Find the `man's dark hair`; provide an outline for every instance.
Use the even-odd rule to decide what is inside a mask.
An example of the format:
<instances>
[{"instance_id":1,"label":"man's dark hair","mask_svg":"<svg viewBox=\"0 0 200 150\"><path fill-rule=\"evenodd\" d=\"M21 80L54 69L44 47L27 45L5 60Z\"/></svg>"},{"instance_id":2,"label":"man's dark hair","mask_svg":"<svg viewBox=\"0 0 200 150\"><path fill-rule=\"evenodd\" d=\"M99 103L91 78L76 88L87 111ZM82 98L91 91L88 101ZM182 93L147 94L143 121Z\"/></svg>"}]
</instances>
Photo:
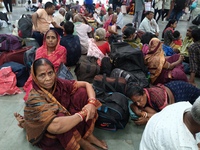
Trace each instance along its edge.
<instances>
[{"instance_id":1,"label":"man's dark hair","mask_svg":"<svg viewBox=\"0 0 200 150\"><path fill-rule=\"evenodd\" d=\"M199 32L200 34L200 29L199 28L191 31L193 32L191 34L194 42L200 41L200 36Z\"/></svg>"},{"instance_id":2,"label":"man's dark hair","mask_svg":"<svg viewBox=\"0 0 200 150\"><path fill-rule=\"evenodd\" d=\"M109 7L107 10L108 13L111 9L112 11L112 7Z\"/></svg>"},{"instance_id":3,"label":"man's dark hair","mask_svg":"<svg viewBox=\"0 0 200 150\"><path fill-rule=\"evenodd\" d=\"M145 16L149 15L151 13L155 14L153 13L155 12L149 11L148 10L145 14Z\"/></svg>"},{"instance_id":4,"label":"man's dark hair","mask_svg":"<svg viewBox=\"0 0 200 150\"><path fill-rule=\"evenodd\" d=\"M55 5L51 2L47 2L45 5L45 9L50 8L51 8Z\"/></svg>"},{"instance_id":5,"label":"man's dark hair","mask_svg":"<svg viewBox=\"0 0 200 150\"><path fill-rule=\"evenodd\" d=\"M190 26L187 28L192 30L192 31L199 28L197 27L199 26Z\"/></svg>"},{"instance_id":6,"label":"man's dark hair","mask_svg":"<svg viewBox=\"0 0 200 150\"><path fill-rule=\"evenodd\" d=\"M68 21L64 24L64 27L66 34L71 34L69 35L73 34L74 30L74 24L72 22Z\"/></svg>"}]
</instances>

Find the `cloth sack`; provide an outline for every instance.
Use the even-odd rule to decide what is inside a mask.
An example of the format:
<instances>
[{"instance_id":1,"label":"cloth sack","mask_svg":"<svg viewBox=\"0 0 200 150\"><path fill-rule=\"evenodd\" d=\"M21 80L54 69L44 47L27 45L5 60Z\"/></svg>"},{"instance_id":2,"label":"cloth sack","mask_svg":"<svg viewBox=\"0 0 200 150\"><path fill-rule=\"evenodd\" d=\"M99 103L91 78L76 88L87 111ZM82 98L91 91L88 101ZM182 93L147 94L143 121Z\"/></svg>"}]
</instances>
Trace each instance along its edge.
<instances>
[{"instance_id":1,"label":"cloth sack","mask_svg":"<svg viewBox=\"0 0 200 150\"><path fill-rule=\"evenodd\" d=\"M0 34L0 51L7 51L20 49L22 46L22 40L18 37L13 35L5 34Z\"/></svg>"},{"instance_id":2,"label":"cloth sack","mask_svg":"<svg viewBox=\"0 0 200 150\"><path fill-rule=\"evenodd\" d=\"M1 69L0 70L0 94L1 96L6 95L10 95L17 94L21 92L19 88L16 85L17 82L15 73L13 73L11 67L5 67Z\"/></svg>"}]
</instances>

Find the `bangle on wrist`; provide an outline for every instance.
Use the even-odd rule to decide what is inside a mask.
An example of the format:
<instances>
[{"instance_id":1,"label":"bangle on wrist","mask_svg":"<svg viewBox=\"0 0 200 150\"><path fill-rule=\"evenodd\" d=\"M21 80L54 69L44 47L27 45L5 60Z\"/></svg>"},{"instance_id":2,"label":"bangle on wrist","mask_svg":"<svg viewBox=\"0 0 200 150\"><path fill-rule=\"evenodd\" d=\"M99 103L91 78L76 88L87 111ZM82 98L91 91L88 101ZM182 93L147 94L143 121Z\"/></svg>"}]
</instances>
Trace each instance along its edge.
<instances>
[{"instance_id":1,"label":"bangle on wrist","mask_svg":"<svg viewBox=\"0 0 200 150\"><path fill-rule=\"evenodd\" d=\"M82 122L86 117L87 115L87 110L85 109L77 113L76 114L80 116Z\"/></svg>"},{"instance_id":2,"label":"bangle on wrist","mask_svg":"<svg viewBox=\"0 0 200 150\"><path fill-rule=\"evenodd\" d=\"M147 118L148 117L148 113L143 111L142 113L141 111L141 116L145 118Z\"/></svg>"},{"instance_id":3,"label":"bangle on wrist","mask_svg":"<svg viewBox=\"0 0 200 150\"><path fill-rule=\"evenodd\" d=\"M81 119L81 123L83 121L83 117L78 113L74 113L77 114Z\"/></svg>"},{"instance_id":4,"label":"bangle on wrist","mask_svg":"<svg viewBox=\"0 0 200 150\"><path fill-rule=\"evenodd\" d=\"M91 97L91 98L88 99L88 104L91 104L95 106L96 107L97 107L96 104L96 98Z\"/></svg>"}]
</instances>

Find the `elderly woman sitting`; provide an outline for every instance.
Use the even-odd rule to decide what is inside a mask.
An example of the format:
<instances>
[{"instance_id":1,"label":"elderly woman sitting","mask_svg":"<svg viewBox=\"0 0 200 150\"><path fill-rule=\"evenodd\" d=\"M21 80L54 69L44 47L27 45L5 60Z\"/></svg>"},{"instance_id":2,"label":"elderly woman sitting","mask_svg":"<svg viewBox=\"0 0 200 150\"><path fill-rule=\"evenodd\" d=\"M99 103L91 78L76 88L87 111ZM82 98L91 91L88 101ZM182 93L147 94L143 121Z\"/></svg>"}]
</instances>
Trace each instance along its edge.
<instances>
[{"instance_id":1,"label":"elderly woman sitting","mask_svg":"<svg viewBox=\"0 0 200 150\"><path fill-rule=\"evenodd\" d=\"M106 32L104 28L99 28L95 31L94 35L94 39L89 39L89 45L88 52L87 56L92 56L98 58L101 63L102 58L106 56L110 53L110 47L109 43L105 40Z\"/></svg>"},{"instance_id":2,"label":"elderly woman sitting","mask_svg":"<svg viewBox=\"0 0 200 150\"><path fill-rule=\"evenodd\" d=\"M60 79L56 77L56 73L53 65L48 59L42 58L38 59L33 63L31 73L33 80L32 84L33 88L29 95L28 100L25 104L24 113L24 117L17 113L14 114L19 123L18 125L26 130L27 136L28 141L42 149L49 150L55 149L78 150L81 148L85 150L97 150L92 144L102 148L103 149L107 149L105 142L99 140L93 135L94 125L97 118L97 108L101 106L101 104L95 97L95 93L92 87L89 83L80 81L72 81Z\"/></svg>"},{"instance_id":3,"label":"elderly woman sitting","mask_svg":"<svg viewBox=\"0 0 200 150\"><path fill-rule=\"evenodd\" d=\"M53 30L49 30L45 35L44 38L43 45L37 49L35 59L42 58L46 58L51 61L51 62L54 66L56 73L59 68L60 64L62 63L66 64L66 60L67 54L66 48L60 45L60 37L57 32ZM27 100L29 93L32 88L32 77L30 76L24 86L24 91L26 91L26 94L24 98L25 102Z\"/></svg>"}]
</instances>

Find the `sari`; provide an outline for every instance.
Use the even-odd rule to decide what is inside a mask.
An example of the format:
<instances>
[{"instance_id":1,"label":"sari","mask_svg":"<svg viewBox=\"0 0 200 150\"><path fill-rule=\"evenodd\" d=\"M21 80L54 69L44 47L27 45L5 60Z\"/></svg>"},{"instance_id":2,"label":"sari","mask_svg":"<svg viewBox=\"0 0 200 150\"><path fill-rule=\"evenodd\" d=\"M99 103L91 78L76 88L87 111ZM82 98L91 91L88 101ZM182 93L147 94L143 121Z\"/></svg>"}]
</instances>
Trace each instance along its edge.
<instances>
[{"instance_id":1,"label":"sari","mask_svg":"<svg viewBox=\"0 0 200 150\"><path fill-rule=\"evenodd\" d=\"M150 77L151 81L152 84L165 83L169 82L173 80L177 80L188 81L186 74L185 75L184 70L182 64L179 64L172 69L173 70L165 69L164 66L169 64L175 62L179 59L180 55L179 54L175 54L170 57L166 59L164 55L164 51L162 50L162 46L161 42L158 38L154 38L150 41L149 46L149 50L147 54L145 56L145 63L147 66L150 73Z\"/></svg>"},{"instance_id":2,"label":"sari","mask_svg":"<svg viewBox=\"0 0 200 150\"><path fill-rule=\"evenodd\" d=\"M118 30L117 29L116 24L117 23L113 24L112 23L113 14L109 16L108 20L106 20L106 21L103 26L103 27L106 31L106 36L107 38L111 36L113 34L109 33L108 28L110 26L112 27L110 28L114 31Z\"/></svg>"},{"instance_id":3,"label":"sari","mask_svg":"<svg viewBox=\"0 0 200 150\"><path fill-rule=\"evenodd\" d=\"M43 45L36 50L35 59L35 60L39 58L45 58L51 61L51 62L54 66L56 72L58 70L61 63L67 64L66 63L67 58L66 60L66 58L67 52L65 47L60 45L60 36L55 32L57 36L58 41L57 44L57 45L54 51L49 54L48 55L46 40L45 41L46 37L46 34L45 34L43 42ZM32 88L32 79L31 74L28 79L23 88L26 93L25 97L24 98L25 102L27 100L28 96L29 93Z\"/></svg>"},{"instance_id":4,"label":"sari","mask_svg":"<svg viewBox=\"0 0 200 150\"><path fill-rule=\"evenodd\" d=\"M48 126L49 126L54 118L64 116L69 116L81 111L84 106L88 103L88 99L87 92L85 88L77 88L77 81L72 81L55 78L55 83L52 92L50 93L40 86L35 76L33 70L33 66L32 68L33 88L30 93L28 100L25 104L24 112L25 124L25 129L27 134L27 138L29 142L43 149L48 150L62 149L69 150L79 150L80 146L78 143L81 138L87 139L92 133L94 129L95 122L98 116L97 111L94 118L87 121L83 121L81 122L70 130L64 133L60 134L52 134L47 131ZM98 107L102 104L97 100L95 105Z\"/></svg>"},{"instance_id":5,"label":"sari","mask_svg":"<svg viewBox=\"0 0 200 150\"><path fill-rule=\"evenodd\" d=\"M151 77L151 82L154 83L157 78L160 74L164 65L166 60L165 61L164 53L161 47L162 45L160 40L156 38L152 38L152 39L149 44L149 50L145 57L145 64L147 64L148 69L151 74L150 79Z\"/></svg>"},{"instance_id":6,"label":"sari","mask_svg":"<svg viewBox=\"0 0 200 150\"><path fill-rule=\"evenodd\" d=\"M91 38L88 40L89 46L87 56L95 57L96 58L100 59L100 61L104 58L102 57L106 57L105 56L95 43L94 41L95 40Z\"/></svg>"}]
</instances>

